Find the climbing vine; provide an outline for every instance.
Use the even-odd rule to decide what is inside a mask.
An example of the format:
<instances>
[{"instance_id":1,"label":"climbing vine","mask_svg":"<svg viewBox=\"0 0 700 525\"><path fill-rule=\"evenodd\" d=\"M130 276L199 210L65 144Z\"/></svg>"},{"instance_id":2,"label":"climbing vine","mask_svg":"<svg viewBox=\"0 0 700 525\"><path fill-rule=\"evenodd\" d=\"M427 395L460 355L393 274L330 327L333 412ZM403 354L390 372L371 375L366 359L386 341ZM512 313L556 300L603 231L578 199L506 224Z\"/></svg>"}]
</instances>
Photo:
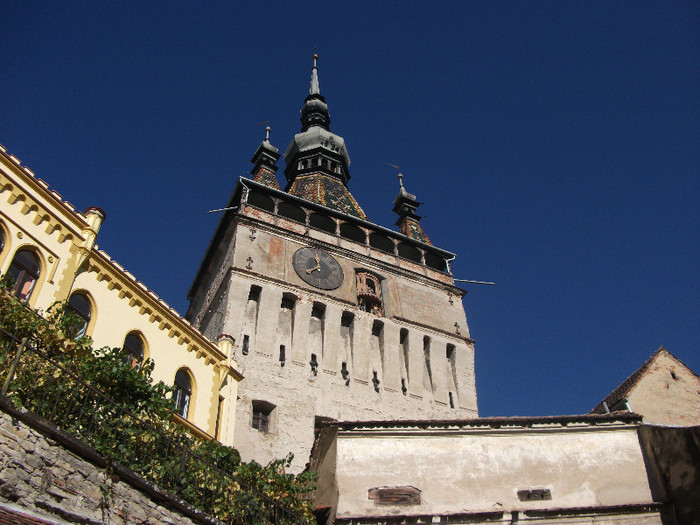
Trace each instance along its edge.
<instances>
[{"instance_id":1,"label":"climbing vine","mask_svg":"<svg viewBox=\"0 0 700 525\"><path fill-rule=\"evenodd\" d=\"M152 380L153 361L148 359L136 368L126 350L115 348L93 348L91 338L84 336L74 338L81 320L63 304L56 304L45 312L37 313L8 293L6 283L0 282L0 383L4 382L22 340L29 341L6 395L15 405L36 412L87 443L104 456L109 463L122 465L226 523L304 523L300 519L313 522L311 502L305 497L314 488L315 474L311 472L293 475L287 473L292 455L264 465L242 462L238 452L217 442L198 439L174 420L172 412L172 387ZM39 349L47 359L37 357L38 352L32 349Z\"/></svg>"}]
</instances>

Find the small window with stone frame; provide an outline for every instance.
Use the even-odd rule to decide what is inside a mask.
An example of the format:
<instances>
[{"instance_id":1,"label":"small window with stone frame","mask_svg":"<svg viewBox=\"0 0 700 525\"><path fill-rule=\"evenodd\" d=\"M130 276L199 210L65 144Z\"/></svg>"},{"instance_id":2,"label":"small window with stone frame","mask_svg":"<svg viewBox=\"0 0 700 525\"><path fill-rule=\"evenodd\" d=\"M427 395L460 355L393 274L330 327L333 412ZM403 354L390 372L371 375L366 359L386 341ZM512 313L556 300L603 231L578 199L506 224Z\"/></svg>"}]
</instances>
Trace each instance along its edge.
<instances>
[{"instance_id":1,"label":"small window with stone frame","mask_svg":"<svg viewBox=\"0 0 700 525\"><path fill-rule=\"evenodd\" d=\"M275 409L275 405L266 401L260 400L256 400L252 402L252 414L251 427L261 432L268 433L273 432L273 413Z\"/></svg>"}]
</instances>

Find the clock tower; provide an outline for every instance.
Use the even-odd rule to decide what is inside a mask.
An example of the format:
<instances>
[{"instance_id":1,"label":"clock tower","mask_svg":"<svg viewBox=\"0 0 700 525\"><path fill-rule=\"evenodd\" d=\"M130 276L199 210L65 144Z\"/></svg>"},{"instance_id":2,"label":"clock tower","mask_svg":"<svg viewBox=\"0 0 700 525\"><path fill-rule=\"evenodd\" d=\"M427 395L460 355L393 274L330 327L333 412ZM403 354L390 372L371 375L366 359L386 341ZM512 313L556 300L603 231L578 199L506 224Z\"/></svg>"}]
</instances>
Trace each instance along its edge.
<instances>
[{"instance_id":1,"label":"clock tower","mask_svg":"<svg viewBox=\"0 0 700 525\"><path fill-rule=\"evenodd\" d=\"M449 264L456 255L433 246L419 223L418 200L401 185L394 203L398 231L372 223L348 190L350 158L343 138L331 132L329 109L320 91L317 58L314 54L310 88L301 111L301 132L295 135L284 154L286 183L283 190L276 176L279 153L267 136L253 156L251 178L240 178L206 252L189 293L190 305L186 318L210 338L230 338L232 358L245 378L239 384L236 420L235 445L244 460L269 461L294 452L293 470L300 471L308 460L317 418L352 420L409 420L470 418L478 416L474 375L474 348L461 299L465 292L454 285Z\"/></svg>"}]
</instances>

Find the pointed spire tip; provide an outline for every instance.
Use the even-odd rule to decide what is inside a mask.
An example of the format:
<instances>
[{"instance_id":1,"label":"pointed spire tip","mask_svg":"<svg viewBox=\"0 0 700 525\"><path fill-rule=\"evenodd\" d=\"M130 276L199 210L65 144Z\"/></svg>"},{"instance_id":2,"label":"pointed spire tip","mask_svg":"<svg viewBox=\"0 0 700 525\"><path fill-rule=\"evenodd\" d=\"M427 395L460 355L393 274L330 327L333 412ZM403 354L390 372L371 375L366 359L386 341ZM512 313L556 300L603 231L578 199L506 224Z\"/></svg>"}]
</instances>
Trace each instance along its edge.
<instances>
[{"instance_id":1,"label":"pointed spire tip","mask_svg":"<svg viewBox=\"0 0 700 525\"><path fill-rule=\"evenodd\" d=\"M317 66L318 54L314 52L313 59L313 65L312 70L310 87L309 94L312 95L320 95L320 89L318 77L318 68Z\"/></svg>"}]
</instances>

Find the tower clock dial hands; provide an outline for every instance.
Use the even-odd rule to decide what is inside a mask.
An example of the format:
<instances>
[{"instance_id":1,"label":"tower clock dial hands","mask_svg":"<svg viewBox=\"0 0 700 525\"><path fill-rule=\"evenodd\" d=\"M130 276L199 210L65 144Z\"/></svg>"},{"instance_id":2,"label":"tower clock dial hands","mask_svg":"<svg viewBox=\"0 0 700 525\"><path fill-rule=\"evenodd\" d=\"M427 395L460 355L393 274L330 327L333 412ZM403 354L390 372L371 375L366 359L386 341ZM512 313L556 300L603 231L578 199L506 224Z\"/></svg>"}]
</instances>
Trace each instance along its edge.
<instances>
[{"instance_id":1,"label":"tower clock dial hands","mask_svg":"<svg viewBox=\"0 0 700 525\"><path fill-rule=\"evenodd\" d=\"M301 247L294 254L292 258L292 262L294 269L299 277L304 281L314 287L327 290L332 290L337 288L343 283L343 271L338 261L330 254L324 250L310 247Z\"/></svg>"},{"instance_id":2,"label":"tower clock dial hands","mask_svg":"<svg viewBox=\"0 0 700 525\"><path fill-rule=\"evenodd\" d=\"M317 271L317 269L320 273L321 269L320 266L320 262L318 254L316 254L315 257L316 267L315 267L311 269L307 269L306 272L307 274L311 274L313 271Z\"/></svg>"}]
</instances>

